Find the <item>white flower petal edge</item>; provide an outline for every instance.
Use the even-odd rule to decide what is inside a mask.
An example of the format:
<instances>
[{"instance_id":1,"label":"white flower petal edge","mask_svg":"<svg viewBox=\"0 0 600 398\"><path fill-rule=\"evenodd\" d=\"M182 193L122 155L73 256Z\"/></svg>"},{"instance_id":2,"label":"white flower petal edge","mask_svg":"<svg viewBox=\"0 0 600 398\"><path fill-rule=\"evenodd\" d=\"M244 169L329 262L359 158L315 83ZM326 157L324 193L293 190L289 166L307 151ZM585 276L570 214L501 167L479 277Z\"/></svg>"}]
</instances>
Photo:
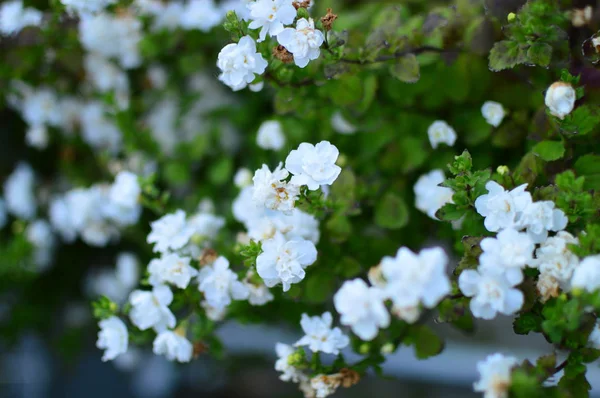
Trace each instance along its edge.
<instances>
[{"instance_id":1,"label":"white flower petal edge","mask_svg":"<svg viewBox=\"0 0 600 398\"><path fill-rule=\"evenodd\" d=\"M339 150L328 141L322 141L315 145L307 143L301 143L297 150L292 150L286 159L285 163L285 167L293 176L290 182L296 185L306 185L309 190L316 190L322 185L331 185L338 177L341 172L341 168L335 164L339 155Z\"/></svg>"}]
</instances>

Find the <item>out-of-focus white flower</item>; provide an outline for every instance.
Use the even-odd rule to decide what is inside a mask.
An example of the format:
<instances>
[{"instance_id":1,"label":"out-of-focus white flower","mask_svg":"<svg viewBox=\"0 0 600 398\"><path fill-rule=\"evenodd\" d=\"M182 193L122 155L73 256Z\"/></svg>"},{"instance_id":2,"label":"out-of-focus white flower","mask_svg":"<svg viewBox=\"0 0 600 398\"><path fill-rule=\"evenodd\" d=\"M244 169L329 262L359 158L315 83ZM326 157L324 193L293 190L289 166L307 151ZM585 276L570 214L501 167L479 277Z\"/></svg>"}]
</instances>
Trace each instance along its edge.
<instances>
[{"instance_id":1,"label":"out-of-focus white flower","mask_svg":"<svg viewBox=\"0 0 600 398\"><path fill-rule=\"evenodd\" d=\"M201 269L198 275L199 284L198 288L204 295L206 301L211 307L220 308L224 308L228 306L232 300L243 300L247 298L249 293L245 285L238 280L238 276L229 268L229 261L224 257L220 256L215 260L213 264L205 266Z\"/></svg>"},{"instance_id":2,"label":"out-of-focus white flower","mask_svg":"<svg viewBox=\"0 0 600 398\"><path fill-rule=\"evenodd\" d=\"M128 107L129 101L129 80L126 73L108 59L101 55L93 53L85 54L84 63L85 71L88 79L99 92L104 93L113 92L119 108L123 109Z\"/></svg>"},{"instance_id":3,"label":"out-of-focus white flower","mask_svg":"<svg viewBox=\"0 0 600 398\"><path fill-rule=\"evenodd\" d=\"M486 101L482 106L481 111L484 118L486 119L487 123L495 127L499 126L504 118L506 113L503 107L500 103L492 101Z\"/></svg>"},{"instance_id":4,"label":"out-of-focus white flower","mask_svg":"<svg viewBox=\"0 0 600 398\"><path fill-rule=\"evenodd\" d=\"M286 169L282 168L281 162L272 173L267 165L263 165L261 169L256 170L253 179L253 199L256 203L264 205L267 209L276 210L290 213L294 207L299 194L299 188L296 184L283 181L288 177L289 173Z\"/></svg>"},{"instance_id":5,"label":"out-of-focus white flower","mask_svg":"<svg viewBox=\"0 0 600 398\"><path fill-rule=\"evenodd\" d=\"M522 213L517 222L518 227L522 228L526 228L529 235L534 243L541 243L545 241L548 235L548 231L559 231L564 229L568 223L568 219L563 211L555 208L554 202L550 201L537 201L539 202L528 203L527 207L523 209Z\"/></svg>"},{"instance_id":6,"label":"out-of-focus white flower","mask_svg":"<svg viewBox=\"0 0 600 398\"><path fill-rule=\"evenodd\" d=\"M307 66L309 61L317 59L320 54L320 47L324 41L324 36L322 32L314 27L314 22L312 18L307 19L303 18L297 20L295 28L285 28L277 35L277 39L280 45L284 46L289 52L293 54L294 62L298 67L303 68Z\"/></svg>"},{"instance_id":7,"label":"out-of-focus white flower","mask_svg":"<svg viewBox=\"0 0 600 398\"><path fill-rule=\"evenodd\" d=\"M503 187L494 181L489 181L485 186L489 194L480 195L475 202L475 208L479 214L485 217L484 224L487 230L491 232L496 232L505 228L511 228L516 226L518 217L532 201L531 194L525 190L527 183L519 186L510 191L506 191Z\"/></svg>"},{"instance_id":8,"label":"out-of-focus white flower","mask_svg":"<svg viewBox=\"0 0 600 398\"><path fill-rule=\"evenodd\" d=\"M223 19L223 15L213 0L191 0L187 2L184 12L181 17L181 26L185 29L197 29L206 32L219 25Z\"/></svg>"},{"instance_id":9,"label":"out-of-focus white flower","mask_svg":"<svg viewBox=\"0 0 600 398\"><path fill-rule=\"evenodd\" d=\"M348 346L350 340L338 327L332 328L333 319L330 312L326 312L319 316L310 317L306 314L302 314L301 322L301 326L305 334L302 338L295 343L295 346L308 346L311 351L324 353L338 355L341 350Z\"/></svg>"},{"instance_id":10,"label":"out-of-focus white flower","mask_svg":"<svg viewBox=\"0 0 600 398\"><path fill-rule=\"evenodd\" d=\"M545 99L545 103L551 114L562 120L568 114L573 110L576 98L576 92L570 83L563 82L559 81L552 84L546 92Z\"/></svg>"},{"instance_id":11,"label":"out-of-focus white flower","mask_svg":"<svg viewBox=\"0 0 600 398\"><path fill-rule=\"evenodd\" d=\"M251 171L249 169L245 168L239 168L234 176L234 185L240 189L250 185L252 185L252 179L253 175Z\"/></svg>"},{"instance_id":12,"label":"out-of-focus white flower","mask_svg":"<svg viewBox=\"0 0 600 398\"><path fill-rule=\"evenodd\" d=\"M25 138L26 143L30 146L41 150L46 148L48 144L49 140L48 128L44 125L33 125L35 126L30 126L27 130Z\"/></svg>"},{"instance_id":13,"label":"out-of-focus white flower","mask_svg":"<svg viewBox=\"0 0 600 398\"><path fill-rule=\"evenodd\" d=\"M47 125L56 127L60 126L62 118L61 111L58 100L58 97L53 89L44 87L26 92L21 106L23 118L31 126L42 126Z\"/></svg>"},{"instance_id":14,"label":"out-of-focus white flower","mask_svg":"<svg viewBox=\"0 0 600 398\"><path fill-rule=\"evenodd\" d=\"M138 200L141 193L141 188L139 184L137 175L128 171L121 171L115 178L115 180L110 189L109 197L111 201L120 206L131 208L135 207L138 204Z\"/></svg>"},{"instance_id":15,"label":"out-of-focus white flower","mask_svg":"<svg viewBox=\"0 0 600 398\"><path fill-rule=\"evenodd\" d=\"M337 133L346 135L350 135L356 133L357 128L353 125L346 119L344 117L341 111L337 111L332 114L330 122L332 127Z\"/></svg>"},{"instance_id":16,"label":"out-of-focus white flower","mask_svg":"<svg viewBox=\"0 0 600 398\"><path fill-rule=\"evenodd\" d=\"M592 331L589 336L588 345L596 349L600 349L600 322L597 321Z\"/></svg>"},{"instance_id":17,"label":"out-of-focus white flower","mask_svg":"<svg viewBox=\"0 0 600 398\"><path fill-rule=\"evenodd\" d=\"M60 0L62 4L66 6L67 10L70 12L75 12L79 14L95 13L104 10L108 6L117 2L117 0L87 0L83 1L79 0Z\"/></svg>"},{"instance_id":18,"label":"out-of-focus white flower","mask_svg":"<svg viewBox=\"0 0 600 398\"><path fill-rule=\"evenodd\" d=\"M265 149L280 150L285 144L285 136L283 133L282 126L280 122L275 120L270 120L262 123L258 131L257 136L257 144L260 148Z\"/></svg>"},{"instance_id":19,"label":"out-of-focus white flower","mask_svg":"<svg viewBox=\"0 0 600 398\"><path fill-rule=\"evenodd\" d=\"M554 236L547 239L536 251L536 257L531 266L539 268L541 275L548 275L554 278L564 291L569 291L571 278L574 271L579 265L579 258L569 250L568 244L579 244L578 239L566 231L560 231Z\"/></svg>"},{"instance_id":20,"label":"out-of-focus white flower","mask_svg":"<svg viewBox=\"0 0 600 398\"><path fill-rule=\"evenodd\" d=\"M509 281L502 269L494 268L491 267L479 270L466 270L461 273L458 281L461 292L468 297L472 297L470 304L471 311L475 317L485 319L493 319L499 313L506 315L512 315L522 308L524 297L522 292L514 287L523 280L515 281L516 280Z\"/></svg>"},{"instance_id":21,"label":"out-of-focus white flower","mask_svg":"<svg viewBox=\"0 0 600 398\"><path fill-rule=\"evenodd\" d=\"M22 30L25 26L40 26L42 22L43 14L42 12L36 9L28 7L23 7L23 0L14 0L12 1L7 1L0 5L0 34L5 35L9 35L16 34Z\"/></svg>"},{"instance_id":22,"label":"out-of-focus white flower","mask_svg":"<svg viewBox=\"0 0 600 398\"><path fill-rule=\"evenodd\" d=\"M432 219L438 219L435 215L437 211L447 203L452 203L452 197L454 192L449 188L438 185L445 181L445 176L442 170L436 169L428 173L421 176L414 185L415 201L415 207L419 210L425 213Z\"/></svg>"},{"instance_id":23,"label":"out-of-focus white flower","mask_svg":"<svg viewBox=\"0 0 600 398\"><path fill-rule=\"evenodd\" d=\"M140 276L139 261L135 254L127 252L122 252L117 256L115 274L118 281L125 289L131 289L138 284Z\"/></svg>"},{"instance_id":24,"label":"out-of-focus white flower","mask_svg":"<svg viewBox=\"0 0 600 398\"><path fill-rule=\"evenodd\" d=\"M153 352L157 355L164 355L169 361L188 362L191 360L193 352L193 347L190 341L176 331L167 330L159 333L156 337L153 343Z\"/></svg>"},{"instance_id":25,"label":"out-of-focus white flower","mask_svg":"<svg viewBox=\"0 0 600 398\"><path fill-rule=\"evenodd\" d=\"M167 71L163 66L156 64L150 66L147 71L147 77L151 84L153 88L160 89L165 89L168 79Z\"/></svg>"},{"instance_id":26,"label":"out-of-focus white flower","mask_svg":"<svg viewBox=\"0 0 600 398\"><path fill-rule=\"evenodd\" d=\"M118 128L105 114L105 107L102 103L95 101L84 104L81 110L80 119L83 139L87 144L96 149L104 149L109 151L115 153L121 148L122 140L122 134Z\"/></svg>"},{"instance_id":27,"label":"out-of-focus white flower","mask_svg":"<svg viewBox=\"0 0 600 398\"><path fill-rule=\"evenodd\" d=\"M147 238L147 243L155 243L154 250L156 252L164 253L170 250L175 250L183 248L187 244L194 233L194 228L187 222L184 210L178 210L174 213L168 214L157 220L151 223L151 231Z\"/></svg>"},{"instance_id":28,"label":"out-of-focus white flower","mask_svg":"<svg viewBox=\"0 0 600 398\"><path fill-rule=\"evenodd\" d=\"M249 29L261 29L258 42L265 40L267 33L271 36L276 36L284 30L284 25L292 24L296 16L296 9L294 8L292 0L257 0L248 4L251 21L249 25Z\"/></svg>"},{"instance_id":29,"label":"out-of-focus white flower","mask_svg":"<svg viewBox=\"0 0 600 398\"><path fill-rule=\"evenodd\" d=\"M275 370L283 373L278 377L283 381L287 381L298 382L303 375L301 371L300 371L289 363L289 357L296 351L292 346L278 342L275 347L278 358L275 364Z\"/></svg>"},{"instance_id":30,"label":"out-of-focus white flower","mask_svg":"<svg viewBox=\"0 0 600 398\"><path fill-rule=\"evenodd\" d=\"M192 278L198 275L198 271L190 265L191 258L185 257L181 257L178 255L173 253L164 254L161 258L151 260L148 266L148 271L150 275L149 283L154 286L169 283L174 285L184 290L189 284Z\"/></svg>"},{"instance_id":31,"label":"out-of-focus white flower","mask_svg":"<svg viewBox=\"0 0 600 398\"><path fill-rule=\"evenodd\" d=\"M327 141L322 141L315 145L307 143L301 143L297 150L292 150L286 159L285 164L286 168L293 176L290 182L296 185L305 185L311 190L316 190L322 185L331 185L337 178L341 172L341 168L335 164L339 155L339 151L336 146Z\"/></svg>"},{"instance_id":32,"label":"out-of-focus white flower","mask_svg":"<svg viewBox=\"0 0 600 398\"><path fill-rule=\"evenodd\" d=\"M249 293L248 297L248 301L250 305L257 306L261 306L266 304L274 299L274 297L266 286L262 282L258 283L252 279L253 274L255 276L254 271L249 271L246 276L243 282Z\"/></svg>"},{"instance_id":33,"label":"out-of-focus white flower","mask_svg":"<svg viewBox=\"0 0 600 398\"><path fill-rule=\"evenodd\" d=\"M200 303L205 312L207 318L211 320L216 322L220 321L224 319L227 312L227 307L225 306L219 307L215 307L211 305L208 301L203 301Z\"/></svg>"},{"instance_id":34,"label":"out-of-focus white flower","mask_svg":"<svg viewBox=\"0 0 600 398\"><path fill-rule=\"evenodd\" d=\"M98 333L98 338L96 344L97 347L105 350L102 360L103 361L113 360L118 356L127 352L128 348L128 331L126 326L122 320L115 316L112 316L99 322L100 331Z\"/></svg>"},{"instance_id":35,"label":"out-of-focus white flower","mask_svg":"<svg viewBox=\"0 0 600 398\"><path fill-rule=\"evenodd\" d=\"M316 261L317 255L317 251L315 246L312 242L302 239L286 240L282 233L276 232L273 238L262 242L262 253L257 256L256 263L257 274L263 279L267 287L272 287L280 283L283 285L283 291L285 292L289 290L292 284L297 283L304 279L305 275L305 268L311 265Z\"/></svg>"},{"instance_id":36,"label":"out-of-focus white flower","mask_svg":"<svg viewBox=\"0 0 600 398\"><path fill-rule=\"evenodd\" d=\"M40 271L48 267L52 261L52 256L55 245L55 238L49 223L44 220L36 220L27 227L25 233L28 240L34 247L34 253L33 251L34 260Z\"/></svg>"},{"instance_id":37,"label":"out-of-focus white flower","mask_svg":"<svg viewBox=\"0 0 600 398\"><path fill-rule=\"evenodd\" d=\"M579 28L584 26L588 24L592 20L593 14L593 7L590 5L588 5L583 8L576 8L572 10L571 15L571 21L573 26Z\"/></svg>"},{"instance_id":38,"label":"out-of-focus white flower","mask_svg":"<svg viewBox=\"0 0 600 398\"><path fill-rule=\"evenodd\" d=\"M166 3L158 2L157 7L153 10L154 22L153 20L152 30L155 31L165 30L172 31L179 27L186 11L184 4L179 2L170 2Z\"/></svg>"},{"instance_id":39,"label":"out-of-focus white flower","mask_svg":"<svg viewBox=\"0 0 600 398\"><path fill-rule=\"evenodd\" d=\"M600 288L600 255L585 257L581 262L578 267L575 268L571 281L571 287L576 288L583 289L589 292L594 292Z\"/></svg>"},{"instance_id":40,"label":"out-of-focus white flower","mask_svg":"<svg viewBox=\"0 0 600 398\"><path fill-rule=\"evenodd\" d=\"M262 75L267 67L267 62L260 53L256 51L256 44L250 36L245 36L240 39L238 43L230 43L223 48L218 55L217 65L222 72L219 76L219 80L230 87L235 91L241 90L254 81L255 74Z\"/></svg>"},{"instance_id":41,"label":"out-of-focus white flower","mask_svg":"<svg viewBox=\"0 0 600 398\"><path fill-rule=\"evenodd\" d=\"M497 353L487 357L485 360L477 363L477 369L480 375L480 379L474 383L474 390L477 392L484 392L484 398L507 398L511 382L511 374L512 368L518 364L518 360L514 357L507 357L501 354Z\"/></svg>"},{"instance_id":42,"label":"out-of-focus white flower","mask_svg":"<svg viewBox=\"0 0 600 398\"><path fill-rule=\"evenodd\" d=\"M30 165L25 163L20 163L7 179L4 183L4 196L8 212L22 219L30 220L35 217L37 206L34 190L35 186L35 177L34 172Z\"/></svg>"},{"instance_id":43,"label":"out-of-focus white flower","mask_svg":"<svg viewBox=\"0 0 600 398\"><path fill-rule=\"evenodd\" d=\"M315 398L325 398L335 393L337 389L340 385L341 381L339 377L332 376L321 374L315 376L310 379L310 385Z\"/></svg>"},{"instance_id":44,"label":"out-of-focus white flower","mask_svg":"<svg viewBox=\"0 0 600 398\"><path fill-rule=\"evenodd\" d=\"M152 327L158 333L175 326L176 321L175 317L168 307L173 299L173 294L169 287L162 285L154 286L153 291L145 291L137 290L132 292L130 296L129 301L132 306L129 316L133 324L141 330L145 330Z\"/></svg>"},{"instance_id":45,"label":"out-of-focus white flower","mask_svg":"<svg viewBox=\"0 0 600 398\"><path fill-rule=\"evenodd\" d=\"M431 124L428 129L428 135L430 143L433 149L436 149L439 144L443 143L449 146L453 146L456 140L457 136L455 131L449 124L444 121L438 120Z\"/></svg>"},{"instance_id":46,"label":"out-of-focus white flower","mask_svg":"<svg viewBox=\"0 0 600 398\"><path fill-rule=\"evenodd\" d=\"M519 283L523 278L522 271L520 271L533 262L533 253L535 245L528 234L518 232L511 228L500 231L495 238L489 237L482 240L480 244L483 252L479 258L480 264L480 269L487 268L495 268L500 269L504 272L507 279L512 282Z\"/></svg>"},{"instance_id":47,"label":"out-of-focus white flower","mask_svg":"<svg viewBox=\"0 0 600 398\"><path fill-rule=\"evenodd\" d=\"M362 279L355 279L350 281L346 281L334 296L334 304L337 311L341 316L340 322L351 327L353 331L360 339L370 341L376 337L379 329L388 327L390 322L390 316L383 302L385 297L382 291L373 287L369 287Z\"/></svg>"}]
</instances>

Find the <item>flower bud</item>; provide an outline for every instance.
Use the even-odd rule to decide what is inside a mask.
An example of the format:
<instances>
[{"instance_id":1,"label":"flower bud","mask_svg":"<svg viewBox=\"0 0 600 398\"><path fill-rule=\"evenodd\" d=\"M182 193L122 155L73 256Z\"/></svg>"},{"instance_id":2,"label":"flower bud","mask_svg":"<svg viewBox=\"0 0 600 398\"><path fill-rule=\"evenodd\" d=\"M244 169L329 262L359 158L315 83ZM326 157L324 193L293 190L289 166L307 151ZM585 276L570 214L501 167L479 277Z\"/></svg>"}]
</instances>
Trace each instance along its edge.
<instances>
[{"instance_id":1,"label":"flower bud","mask_svg":"<svg viewBox=\"0 0 600 398\"><path fill-rule=\"evenodd\" d=\"M571 84L559 81L552 84L548 89L545 96L545 104L549 109L551 114L562 120L568 114L573 110L576 98L576 93Z\"/></svg>"},{"instance_id":2,"label":"flower bud","mask_svg":"<svg viewBox=\"0 0 600 398\"><path fill-rule=\"evenodd\" d=\"M498 174L503 175L507 174L509 172L509 168L505 165L500 165L502 166L498 166L496 172L497 170Z\"/></svg>"},{"instance_id":3,"label":"flower bud","mask_svg":"<svg viewBox=\"0 0 600 398\"><path fill-rule=\"evenodd\" d=\"M395 348L394 344L390 343L386 343L381 347L380 351L382 355L386 355L390 354L394 352Z\"/></svg>"}]
</instances>

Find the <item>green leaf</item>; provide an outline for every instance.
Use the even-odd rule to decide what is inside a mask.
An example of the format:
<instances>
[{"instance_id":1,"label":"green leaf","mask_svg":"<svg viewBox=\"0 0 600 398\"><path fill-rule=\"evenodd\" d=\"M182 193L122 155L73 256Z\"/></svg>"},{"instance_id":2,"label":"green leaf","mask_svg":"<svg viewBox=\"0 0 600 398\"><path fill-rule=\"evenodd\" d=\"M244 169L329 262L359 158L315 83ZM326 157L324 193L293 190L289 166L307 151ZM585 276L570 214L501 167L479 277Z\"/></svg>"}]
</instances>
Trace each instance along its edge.
<instances>
[{"instance_id":1,"label":"green leaf","mask_svg":"<svg viewBox=\"0 0 600 398\"><path fill-rule=\"evenodd\" d=\"M531 45L527 51L527 57L530 62L543 67L547 67L550 63L552 55L552 46L546 43L536 42Z\"/></svg>"},{"instance_id":2,"label":"green leaf","mask_svg":"<svg viewBox=\"0 0 600 398\"><path fill-rule=\"evenodd\" d=\"M546 161L552 161L557 160L563 157L565 152L564 144L559 141L542 141L535 145L532 150L533 153L541 158Z\"/></svg>"},{"instance_id":3,"label":"green leaf","mask_svg":"<svg viewBox=\"0 0 600 398\"><path fill-rule=\"evenodd\" d=\"M584 188L589 189L600 190L600 156L592 154L588 154L579 158L575 163L574 168L578 175L585 176L585 181Z\"/></svg>"},{"instance_id":4,"label":"green leaf","mask_svg":"<svg viewBox=\"0 0 600 398\"><path fill-rule=\"evenodd\" d=\"M339 78L340 79L331 80L328 85L323 86L329 94L330 98L336 105L343 106L347 106L355 104L361 100L363 96L363 89L364 91L363 83L359 76L355 75L346 75Z\"/></svg>"},{"instance_id":5,"label":"green leaf","mask_svg":"<svg viewBox=\"0 0 600 398\"><path fill-rule=\"evenodd\" d=\"M346 168L342 170L338 178L331 188L330 199L339 207L339 211L346 213L347 212L354 207L356 199L355 200L356 184L356 177L352 170Z\"/></svg>"},{"instance_id":6,"label":"green leaf","mask_svg":"<svg viewBox=\"0 0 600 398\"><path fill-rule=\"evenodd\" d=\"M375 209L375 222L378 226L389 229L399 229L407 225L409 218L409 214L407 206L404 200L400 197L393 193L387 193L380 200Z\"/></svg>"},{"instance_id":7,"label":"green leaf","mask_svg":"<svg viewBox=\"0 0 600 398\"><path fill-rule=\"evenodd\" d=\"M346 241L352 232L352 226L347 216L340 214L336 214L329 219L325 225L326 229L330 233L332 240L340 242Z\"/></svg>"},{"instance_id":8,"label":"green leaf","mask_svg":"<svg viewBox=\"0 0 600 398\"><path fill-rule=\"evenodd\" d=\"M444 347L444 343L430 328L424 325L413 327L411 334L414 339L414 346L415 354L418 359L425 359L440 354Z\"/></svg>"},{"instance_id":9,"label":"green leaf","mask_svg":"<svg viewBox=\"0 0 600 398\"><path fill-rule=\"evenodd\" d=\"M531 332L541 332L541 325L543 321L542 317L536 314L530 313L522 314L515 319L513 323L513 329L516 334L525 335L529 334Z\"/></svg>"},{"instance_id":10,"label":"green leaf","mask_svg":"<svg viewBox=\"0 0 600 398\"><path fill-rule=\"evenodd\" d=\"M335 282L335 275L330 272L315 272L307 275L306 288L304 294L305 300L311 303L322 303L328 300L332 295L336 285Z\"/></svg>"},{"instance_id":11,"label":"green leaf","mask_svg":"<svg viewBox=\"0 0 600 398\"><path fill-rule=\"evenodd\" d=\"M441 208L437 211L435 215L439 220L446 221L454 221L460 219L465 213L465 209L457 207L456 205L451 203L447 203Z\"/></svg>"},{"instance_id":12,"label":"green leaf","mask_svg":"<svg viewBox=\"0 0 600 398\"><path fill-rule=\"evenodd\" d=\"M490 53L489 58L489 68L493 71L499 71L510 68L525 62L526 58L526 54L518 43L513 41L506 40L495 43Z\"/></svg>"},{"instance_id":13,"label":"green leaf","mask_svg":"<svg viewBox=\"0 0 600 398\"><path fill-rule=\"evenodd\" d=\"M390 72L392 76L403 82L408 83L415 83L419 80L420 76L420 69L418 61L415 55L411 53L401 57L397 59L396 63L390 66Z\"/></svg>"}]
</instances>

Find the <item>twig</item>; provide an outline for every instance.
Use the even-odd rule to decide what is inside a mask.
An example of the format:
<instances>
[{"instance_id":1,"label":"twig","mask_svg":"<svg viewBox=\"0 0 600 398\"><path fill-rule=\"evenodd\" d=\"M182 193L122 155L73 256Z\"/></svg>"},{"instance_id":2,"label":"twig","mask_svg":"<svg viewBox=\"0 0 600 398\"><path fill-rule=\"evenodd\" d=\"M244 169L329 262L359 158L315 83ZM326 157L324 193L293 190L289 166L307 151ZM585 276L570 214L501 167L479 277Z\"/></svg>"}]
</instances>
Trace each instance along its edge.
<instances>
[{"instance_id":1,"label":"twig","mask_svg":"<svg viewBox=\"0 0 600 398\"><path fill-rule=\"evenodd\" d=\"M451 52L457 52L461 51L456 49L452 50L446 50L441 48L430 46L425 46L401 51L399 51L391 55L383 55L378 57L371 61L365 60L343 58L339 59L340 62L363 65L364 64L370 64L382 62L386 62L390 60L396 59L401 57L412 53L416 55L427 52L434 52L438 53Z\"/></svg>"}]
</instances>

